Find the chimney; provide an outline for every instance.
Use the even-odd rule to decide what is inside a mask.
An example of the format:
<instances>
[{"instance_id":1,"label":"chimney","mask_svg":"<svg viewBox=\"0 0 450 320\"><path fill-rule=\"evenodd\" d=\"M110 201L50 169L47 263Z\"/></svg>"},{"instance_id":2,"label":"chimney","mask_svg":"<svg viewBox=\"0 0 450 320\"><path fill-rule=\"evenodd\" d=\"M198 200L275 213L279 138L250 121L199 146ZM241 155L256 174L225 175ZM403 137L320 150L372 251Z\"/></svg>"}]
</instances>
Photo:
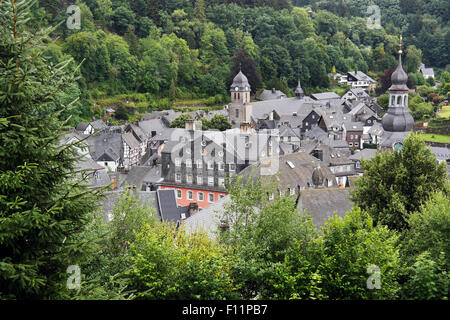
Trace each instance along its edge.
<instances>
[{"instance_id":1,"label":"chimney","mask_svg":"<svg viewBox=\"0 0 450 320\"><path fill-rule=\"evenodd\" d=\"M194 131L194 120L192 119L187 119L189 120L185 120L185 129L189 131Z\"/></svg>"},{"instance_id":2,"label":"chimney","mask_svg":"<svg viewBox=\"0 0 450 320\"><path fill-rule=\"evenodd\" d=\"M112 190L116 190L117 188L117 177L113 176L112 178L111 176L111 184L112 182L111 186Z\"/></svg>"},{"instance_id":3,"label":"chimney","mask_svg":"<svg viewBox=\"0 0 450 320\"><path fill-rule=\"evenodd\" d=\"M198 203L194 202L189 204L189 212L190 216L192 216L196 214L197 212L198 214L199 208Z\"/></svg>"},{"instance_id":4,"label":"chimney","mask_svg":"<svg viewBox=\"0 0 450 320\"><path fill-rule=\"evenodd\" d=\"M242 133L248 133L249 129L249 123L245 122L242 122L240 125L241 134Z\"/></svg>"},{"instance_id":5,"label":"chimney","mask_svg":"<svg viewBox=\"0 0 450 320\"><path fill-rule=\"evenodd\" d=\"M274 120L274 114L272 110L269 114L269 120Z\"/></svg>"}]
</instances>

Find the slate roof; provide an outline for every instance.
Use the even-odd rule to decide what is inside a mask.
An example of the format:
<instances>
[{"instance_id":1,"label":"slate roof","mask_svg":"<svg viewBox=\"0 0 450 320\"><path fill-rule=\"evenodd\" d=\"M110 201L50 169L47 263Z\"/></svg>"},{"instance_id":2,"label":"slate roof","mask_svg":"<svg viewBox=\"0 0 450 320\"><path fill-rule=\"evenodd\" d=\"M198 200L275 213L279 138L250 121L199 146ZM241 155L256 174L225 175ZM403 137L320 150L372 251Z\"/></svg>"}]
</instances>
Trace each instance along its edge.
<instances>
[{"instance_id":1,"label":"slate roof","mask_svg":"<svg viewBox=\"0 0 450 320\"><path fill-rule=\"evenodd\" d=\"M292 116L295 111L299 114L302 113L302 104L310 102L314 102L311 98L307 97L300 99L294 97L290 98L273 100L256 102L252 103L252 116L255 120L260 119L267 119L270 112L274 110L281 116L284 115L288 115Z\"/></svg>"},{"instance_id":2,"label":"slate roof","mask_svg":"<svg viewBox=\"0 0 450 320\"><path fill-rule=\"evenodd\" d=\"M136 166L131 168L125 176L124 180L121 184L121 187L125 187L127 185L132 186L136 186L140 190L142 185L145 183L156 183L161 181L161 164L153 167L143 166Z\"/></svg>"},{"instance_id":3,"label":"slate roof","mask_svg":"<svg viewBox=\"0 0 450 320\"><path fill-rule=\"evenodd\" d=\"M323 93L318 93L312 94L310 95L312 99L317 100L324 100L339 99L341 98L339 95L334 92L325 92Z\"/></svg>"},{"instance_id":4,"label":"slate roof","mask_svg":"<svg viewBox=\"0 0 450 320\"><path fill-rule=\"evenodd\" d=\"M273 90L263 90L256 98L256 99L261 101L274 100L288 97L286 95L286 94L279 90L271 89Z\"/></svg>"},{"instance_id":5,"label":"slate roof","mask_svg":"<svg viewBox=\"0 0 450 320\"><path fill-rule=\"evenodd\" d=\"M344 122L344 124L343 124L347 132L359 131L363 131L364 130L363 125L363 123L359 122L353 122L347 121L349 122Z\"/></svg>"},{"instance_id":6,"label":"slate roof","mask_svg":"<svg viewBox=\"0 0 450 320\"><path fill-rule=\"evenodd\" d=\"M101 202L103 217L104 222L109 222L111 218L112 213L117 202L120 197L124 191L123 189L117 189L117 190L106 192L104 197ZM147 205L154 209L154 217L160 217L159 208L157 200L156 191L150 192L144 192L138 191L134 193L138 198L141 205Z\"/></svg>"},{"instance_id":7,"label":"slate roof","mask_svg":"<svg viewBox=\"0 0 450 320\"><path fill-rule=\"evenodd\" d=\"M139 142L131 132L127 132L122 135L123 141L132 149L136 149L140 147L140 143Z\"/></svg>"},{"instance_id":8,"label":"slate roof","mask_svg":"<svg viewBox=\"0 0 450 320\"><path fill-rule=\"evenodd\" d=\"M322 189L311 189L302 191L299 199L297 207L299 209L299 213L301 216L304 212L312 217L312 220L316 227L319 228L324 225L325 220L334 216L335 212L339 217L344 217L346 212L350 211L352 208L352 203L350 199L350 189L324 188Z\"/></svg>"},{"instance_id":9,"label":"slate roof","mask_svg":"<svg viewBox=\"0 0 450 320\"><path fill-rule=\"evenodd\" d=\"M310 139L323 138L328 137L328 134L322 129L318 126L316 126L304 134L305 139Z\"/></svg>"},{"instance_id":10,"label":"slate roof","mask_svg":"<svg viewBox=\"0 0 450 320\"><path fill-rule=\"evenodd\" d=\"M168 190L158 189L157 192L157 196L160 216L162 221L172 222L176 223L182 219L183 213L186 218L190 217L189 216L189 207L178 207L176 200L175 190Z\"/></svg>"},{"instance_id":11,"label":"slate roof","mask_svg":"<svg viewBox=\"0 0 450 320\"><path fill-rule=\"evenodd\" d=\"M244 176L246 180L250 177L254 179L259 177L264 181L271 182L275 181L282 190L286 190L286 188L299 188L297 187L309 188L313 186L312 175L315 168L318 167L321 162L320 160L303 152L297 152L279 157L275 157L258 162L241 171L240 175ZM333 186L336 186L335 177L329 168L322 164L323 173L325 178L332 182ZM288 162L293 164L294 168L291 167Z\"/></svg>"},{"instance_id":12,"label":"slate roof","mask_svg":"<svg viewBox=\"0 0 450 320\"><path fill-rule=\"evenodd\" d=\"M96 132L97 131L107 128L105 127L107 127L105 123L101 120L95 120L90 123Z\"/></svg>"},{"instance_id":13,"label":"slate roof","mask_svg":"<svg viewBox=\"0 0 450 320\"><path fill-rule=\"evenodd\" d=\"M362 150L355 152L353 155L349 156L349 159L356 161L361 161L362 158L364 158L364 160L369 160L373 158L376 154L377 150L375 149L362 149Z\"/></svg>"},{"instance_id":14,"label":"slate roof","mask_svg":"<svg viewBox=\"0 0 450 320\"><path fill-rule=\"evenodd\" d=\"M86 122L81 122L76 126L76 130L79 131L85 131L88 127L90 124Z\"/></svg>"},{"instance_id":15,"label":"slate roof","mask_svg":"<svg viewBox=\"0 0 450 320\"><path fill-rule=\"evenodd\" d=\"M447 164L450 160L450 148L436 147L430 147L431 152L432 152L435 154L438 161L447 161Z\"/></svg>"},{"instance_id":16,"label":"slate roof","mask_svg":"<svg viewBox=\"0 0 450 320\"><path fill-rule=\"evenodd\" d=\"M184 221L184 226L186 231L190 233L195 233L199 231L207 232L210 237L215 238L217 234L216 233L220 225L220 221L223 216L224 212L224 205L232 200L228 194L227 196L212 204L206 208L201 210L197 213L191 216Z\"/></svg>"},{"instance_id":17,"label":"slate roof","mask_svg":"<svg viewBox=\"0 0 450 320\"><path fill-rule=\"evenodd\" d=\"M118 161L122 156L122 139L121 134L113 133L104 133L98 135L89 137L86 141L86 144L88 144L91 156L93 160L98 161Z\"/></svg>"},{"instance_id":18,"label":"slate roof","mask_svg":"<svg viewBox=\"0 0 450 320\"><path fill-rule=\"evenodd\" d=\"M352 72L348 72L348 74L349 74L355 78L359 81L366 81L374 83L376 83L376 81L372 78L368 76L368 75L361 71L356 71Z\"/></svg>"}]
</instances>

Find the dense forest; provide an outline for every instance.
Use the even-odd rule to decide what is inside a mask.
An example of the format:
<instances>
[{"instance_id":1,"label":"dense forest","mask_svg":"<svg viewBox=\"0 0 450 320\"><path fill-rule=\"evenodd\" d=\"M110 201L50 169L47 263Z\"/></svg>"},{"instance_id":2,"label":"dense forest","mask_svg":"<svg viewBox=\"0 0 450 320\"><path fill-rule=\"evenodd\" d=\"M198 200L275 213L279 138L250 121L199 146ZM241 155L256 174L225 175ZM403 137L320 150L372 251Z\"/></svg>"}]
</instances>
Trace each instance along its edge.
<instances>
[{"instance_id":1,"label":"dense forest","mask_svg":"<svg viewBox=\"0 0 450 320\"><path fill-rule=\"evenodd\" d=\"M240 66L249 79L253 92L265 87L281 89L289 95L299 79L307 93L320 88L330 88L330 72L365 71L376 78L386 70L395 66L400 34L404 35L405 68L413 79L418 79L417 70L421 61L440 70L445 68L449 60L450 27L448 21L448 7L444 0L379 0L373 2L381 7L381 29L371 28L368 24L367 3L359 0L339 1L260 1L148 0L127 1L111 0L88 0L75 2L81 8L81 29L69 30L66 25L67 8L72 2L64 0L41 0L33 7L33 17L28 23L34 29L61 23L52 35L57 41L48 47L46 54L50 62L57 63L72 56L75 61L72 68L81 63L81 79L66 92L66 101L70 101L78 93L82 94L76 109L72 113L72 122L91 117L96 111L91 99L132 92L134 100L152 102L144 107L163 108L169 106L174 99L208 98L211 103L219 104L228 101L227 87Z\"/></svg>"}]
</instances>

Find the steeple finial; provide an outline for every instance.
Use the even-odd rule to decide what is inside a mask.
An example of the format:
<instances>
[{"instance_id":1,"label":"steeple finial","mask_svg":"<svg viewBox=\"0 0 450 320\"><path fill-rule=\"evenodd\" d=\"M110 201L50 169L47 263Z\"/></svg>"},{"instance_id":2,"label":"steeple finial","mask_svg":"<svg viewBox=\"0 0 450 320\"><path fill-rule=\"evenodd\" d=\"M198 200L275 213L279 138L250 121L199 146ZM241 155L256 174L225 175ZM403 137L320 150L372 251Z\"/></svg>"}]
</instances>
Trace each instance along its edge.
<instances>
[{"instance_id":1,"label":"steeple finial","mask_svg":"<svg viewBox=\"0 0 450 320\"><path fill-rule=\"evenodd\" d=\"M239 65L240 73L242 70L242 64L240 61Z\"/></svg>"},{"instance_id":2,"label":"steeple finial","mask_svg":"<svg viewBox=\"0 0 450 320\"><path fill-rule=\"evenodd\" d=\"M402 49L402 35L400 35L400 41L399 48L399 52L398 52L400 56L401 56L403 52Z\"/></svg>"}]
</instances>

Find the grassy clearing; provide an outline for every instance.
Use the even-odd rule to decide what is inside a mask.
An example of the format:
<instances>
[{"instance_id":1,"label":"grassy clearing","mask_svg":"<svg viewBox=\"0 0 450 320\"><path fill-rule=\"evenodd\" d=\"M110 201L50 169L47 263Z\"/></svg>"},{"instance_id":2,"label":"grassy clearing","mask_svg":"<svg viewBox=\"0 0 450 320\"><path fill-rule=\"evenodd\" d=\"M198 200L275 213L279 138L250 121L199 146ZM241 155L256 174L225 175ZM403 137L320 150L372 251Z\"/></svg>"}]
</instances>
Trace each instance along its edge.
<instances>
[{"instance_id":1,"label":"grassy clearing","mask_svg":"<svg viewBox=\"0 0 450 320\"><path fill-rule=\"evenodd\" d=\"M438 113L438 117L441 118L449 118L450 116L450 105L448 106L443 106L441 111Z\"/></svg>"},{"instance_id":2,"label":"grassy clearing","mask_svg":"<svg viewBox=\"0 0 450 320\"><path fill-rule=\"evenodd\" d=\"M449 135L433 134L420 134L421 137L426 141L442 143L450 143L450 137Z\"/></svg>"}]
</instances>

